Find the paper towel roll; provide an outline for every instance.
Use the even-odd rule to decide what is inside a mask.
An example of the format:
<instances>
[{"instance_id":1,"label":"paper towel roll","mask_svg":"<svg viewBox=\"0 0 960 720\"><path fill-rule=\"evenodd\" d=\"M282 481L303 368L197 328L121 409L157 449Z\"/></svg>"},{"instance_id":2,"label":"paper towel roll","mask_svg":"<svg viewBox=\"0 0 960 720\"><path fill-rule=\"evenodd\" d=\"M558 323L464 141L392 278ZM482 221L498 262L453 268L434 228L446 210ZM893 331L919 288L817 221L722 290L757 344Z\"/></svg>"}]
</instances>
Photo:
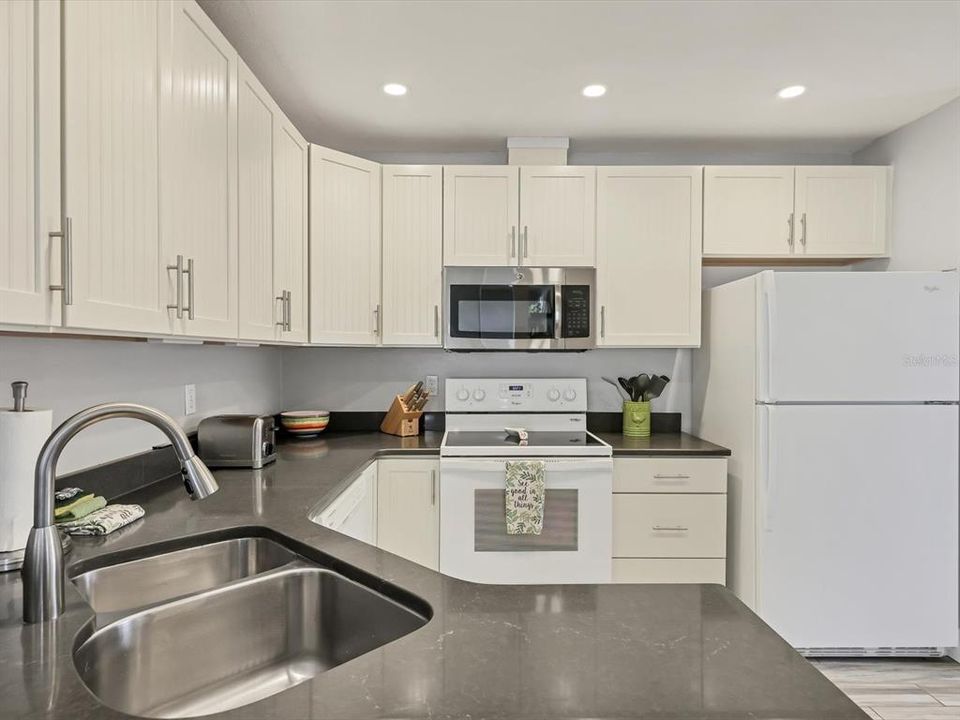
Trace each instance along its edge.
<instances>
[{"instance_id":1,"label":"paper towel roll","mask_svg":"<svg viewBox=\"0 0 960 720\"><path fill-rule=\"evenodd\" d=\"M35 468L39 452L52 430L52 410L27 410L22 413L0 408L0 553L24 548L33 522L33 507Z\"/></svg>"}]
</instances>

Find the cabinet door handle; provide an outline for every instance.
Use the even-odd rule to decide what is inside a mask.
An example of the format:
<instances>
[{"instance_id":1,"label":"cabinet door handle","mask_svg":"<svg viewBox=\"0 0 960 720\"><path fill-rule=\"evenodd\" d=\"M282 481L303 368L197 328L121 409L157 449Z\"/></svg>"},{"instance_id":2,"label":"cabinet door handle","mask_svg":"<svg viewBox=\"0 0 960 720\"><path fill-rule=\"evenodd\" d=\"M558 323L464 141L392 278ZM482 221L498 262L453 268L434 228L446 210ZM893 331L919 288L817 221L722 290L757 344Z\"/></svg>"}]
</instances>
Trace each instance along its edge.
<instances>
[{"instance_id":1,"label":"cabinet door handle","mask_svg":"<svg viewBox=\"0 0 960 720\"><path fill-rule=\"evenodd\" d=\"M431 470L431 506L436 506L437 488L437 474L436 470Z\"/></svg>"},{"instance_id":2,"label":"cabinet door handle","mask_svg":"<svg viewBox=\"0 0 960 720\"><path fill-rule=\"evenodd\" d=\"M788 236L787 241L789 246L792 248L794 244L794 218L795 216L793 212L791 212L788 217L787 221L788 227Z\"/></svg>"},{"instance_id":3,"label":"cabinet door handle","mask_svg":"<svg viewBox=\"0 0 960 720\"><path fill-rule=\"evenodd\" d=\"M57 285L49 284L49 290L62 292L61 300L63 305L73 305L72 262L72 218L66 216L63 230L48 232L49 238L60 237L62 242L61 253L61 283Z\"/></svg>"},{"instance_id":4,"label":"cabinet door handle","mask_svg":"<svg viewBox=\"0 0 960 720\"><path fill-rule=\"evenodd\" d=\"M292 291L287 290L286 293L286 328L287 332L292 331Z\"/></svg>"},{"instance_id":5,"label":"cabinet door handle","mask_svg":"<svg viewBox=\"0 0 960 720\"><path fill-rule=\"evenodd\" d=\"M517 228L515 225L511 227L511 232L510 239L508 243L510 255L511 259L512 258L516 257L517 251Z\"/></svg>"},{"instance_id":6,"label":"cabinet door handle","mask_svg":"<svg viewBox=\"0 0 960 720\"><path fill-rule=\"evenodd\" d=\"M169 304L166 306L168 310L175 310L177 319L182 319L183 315L183 256L178 254L174 265L167 265L166 268L168 271L173 270L176 272L176 297L175 304Z\"/></svg>"},{"instance_id":7,"label":"cabinet door handle","mask_svg":"<svg viewBox=\"0 0 960 720\"><path fill-rule=\"evenodd\" d=\"M381 308L380 304L377 304L373 312L374 314L375 327L374 328L374 334L378 336L381 334Z\"/></svg>"},{"instance_id":8,"label":"cabinet door handle","mask_svg":"<svg viewBox=\"0 0 960 720\"><path fill-rule=\"evenodd\" d=\"M690 479L690 476L686 474L655 474L653 479L668 480L686 480Z\"/></svg>"},{"instance_id":9,"label":"cabinet door handle","mask_svg":"<svg viewBox=\"0 0 960 720\"><path fill-rule=\"evenodd\" d=\"M183 309L187 314L188 319L192 320L195 319L195 282L194 261L192 257L187 260L187 267L181 273L188 275L187 291L188 303Z\"/></svg>"},{"instance_id":10,"label":"cabinet door handle","mask_svg":"<svg viewBox=\"0 0 960 720\"><path fill-rule=\"evenodd\" d=\"M687 532L690 528L683 526L668 526L654 525L652 528L653 531L658 532Z\"/></svg>"},{"instance_id":11,"label":"cabinet door handle","mask_svg":"<svg viewBox=\"0 0 960 720\"><path fill-rule=\"evenodd\" d=\"M523 228L523 256L524 258L528 257L528 227L525 225Z\"/></svg>"},{"instance_id":12,"label":"cabinet door handle","mask_svg":"<svg viewBox=\"0 0 960 720\"><path fill-rule=\"evenodd\" d=\"M440 319L439 306L434 304L434 333L435 337L440 338Z\"/></svg>"},{"instance_id":13,"label":"cabinet door handle","mask_svg":"<svg viewBox=\"0 0 960 720\"><path fill-rule=\"evenodd\" d=\"M605 337L605 307L606 306L602 305L600 311L601 309L600 316L600 337L603 338Z\"/></svg>"},{"instance_id":14,"label":"cabinet door handle","mask_svg":"<svg viewBox=\"0 0 960 720\"><path fill-rule=\"evenodd\" d=\"M275 325L279 326L282 332L287 330L287 306L286 299L287 301L286 291L281 291L281 296L276 296L274 299L280 301L281 307L281 316L280 320L275 322Z\"/></svg>"},{"instance_id":15,"label":"cabinet door handle","mask_svg":"<svg viewBox=\"0 0 960 720\"><path fill-rule=\"evenodd\" d=\"M801 213L801 232L800 239L801 245L806 246L807 234L807 229L806 212Z\"/></svg>"}]
</instances>

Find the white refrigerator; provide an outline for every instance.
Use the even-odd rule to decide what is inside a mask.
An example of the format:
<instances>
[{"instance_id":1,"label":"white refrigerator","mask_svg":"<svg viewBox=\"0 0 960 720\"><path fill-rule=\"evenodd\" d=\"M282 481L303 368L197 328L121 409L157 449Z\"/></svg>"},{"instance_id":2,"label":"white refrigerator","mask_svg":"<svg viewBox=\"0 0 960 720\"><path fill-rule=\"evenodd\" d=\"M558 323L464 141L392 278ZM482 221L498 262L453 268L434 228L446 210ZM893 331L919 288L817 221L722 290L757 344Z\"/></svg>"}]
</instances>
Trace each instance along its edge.
<instances>
[{"instance_id":1,"label":"white refrigerator","mask_svg":"<svg viewBox=\"0 0 960 720\"><path fill-rule=\"evenodd\" d=\"M730 448L728 585L789 643L810 655L935 655L958 645L958 417L960 301L957 272L767 272L704 291L703 348L694 354L694 429L699 435Z\"/></svg>"}]
</instances>

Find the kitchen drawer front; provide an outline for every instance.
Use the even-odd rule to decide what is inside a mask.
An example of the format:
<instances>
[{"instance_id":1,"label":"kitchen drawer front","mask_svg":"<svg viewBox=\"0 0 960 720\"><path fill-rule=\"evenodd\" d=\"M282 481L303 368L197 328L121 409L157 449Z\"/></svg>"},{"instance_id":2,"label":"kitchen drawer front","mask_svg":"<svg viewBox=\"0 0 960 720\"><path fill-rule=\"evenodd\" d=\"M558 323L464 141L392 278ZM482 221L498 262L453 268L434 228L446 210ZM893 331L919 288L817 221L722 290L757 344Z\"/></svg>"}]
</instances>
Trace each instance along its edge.
<instances>
[{"instance_id":1,"label":"kitchen drawer front","mask_svg":"<svg viewBox=\"0 0 960 720\"><path fill-rule=\"evenodd\" d=\"M725 493L727 489L727 464L725 458L614 458L613 492L650 493Z\"/></svg>"},{"instance_id":2,"label":"kitchen drawer front","mask_svg":"<svg viewBox=\"0 0 960 720\"><path fill-rule=\"evenodd\" d=\"M725 571L726 561L722 559L630 558L619 558L612 561L612 582L617 583L706 583L725 584Z\"/></svg>"},{"instance_id":3,"label":"kitchen drawer front","mask_svg":"<svg viewBox=\"0 0 960 720\"><path fill-rule=\"evenodd\" d=\"M691 495L671 494L613 494L613 557L618 558L723 558L726 554L726 494Z\"/></svg>"}]
</instances>

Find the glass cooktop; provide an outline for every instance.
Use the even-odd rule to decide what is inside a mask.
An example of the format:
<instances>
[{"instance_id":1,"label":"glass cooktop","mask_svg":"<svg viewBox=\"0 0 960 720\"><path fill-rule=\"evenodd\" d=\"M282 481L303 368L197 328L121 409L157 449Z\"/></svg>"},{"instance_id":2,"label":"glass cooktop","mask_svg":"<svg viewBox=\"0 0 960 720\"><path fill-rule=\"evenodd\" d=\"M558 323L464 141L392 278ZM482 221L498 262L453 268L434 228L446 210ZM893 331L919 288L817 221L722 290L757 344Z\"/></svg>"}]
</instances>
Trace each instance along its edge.
<instances>
[{"instance_id":1,"label":"glass cooktop","mask_svg":"<svg viewBox=\"0 0 960 720\"><path fill-rule=\"evenodd\" d=\"M521 441L515 436L508 436L505 431L448 431L440 453L444 455L511 455L515 454L548 456L555 455L596 455L603 456L612 454L611 447L588 432L538 431L529 431L527 441Z\"/></svg>"}]
</instances>

